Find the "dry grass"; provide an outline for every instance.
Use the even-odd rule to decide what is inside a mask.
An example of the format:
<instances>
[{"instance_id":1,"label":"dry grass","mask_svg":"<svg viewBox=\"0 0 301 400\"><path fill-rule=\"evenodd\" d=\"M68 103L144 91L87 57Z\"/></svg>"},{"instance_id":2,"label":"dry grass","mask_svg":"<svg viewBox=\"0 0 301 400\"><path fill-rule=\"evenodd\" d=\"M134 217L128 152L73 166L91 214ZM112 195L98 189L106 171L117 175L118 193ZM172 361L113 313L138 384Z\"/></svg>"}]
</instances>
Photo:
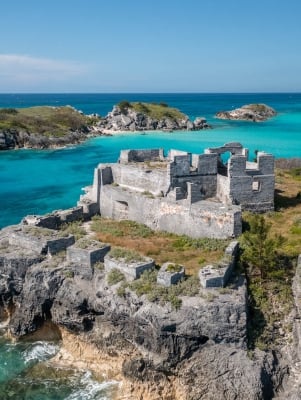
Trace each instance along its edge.
<instances>
[{"instance_id":1,"label":"dry grass","mask_svg":"<svg viewBox=\"0 0 301 400\"><path fill-rule=\"evenodd\" d=\"M203 243L202 240L193 240L186 237L165 233L167 232L155 232L144 226L131 221L116 221L108 219L104 219L97 217L92 224L92 228L96 233L97 239L115 246L125 247L136 251L143 255L153 258L158 265L162 265L165 262L171 262L184 265L186 273L190 275L196 274L200 268L208 263L217 262L222 256L228 241L210 239Z\"/></svg>"}]
</instances>

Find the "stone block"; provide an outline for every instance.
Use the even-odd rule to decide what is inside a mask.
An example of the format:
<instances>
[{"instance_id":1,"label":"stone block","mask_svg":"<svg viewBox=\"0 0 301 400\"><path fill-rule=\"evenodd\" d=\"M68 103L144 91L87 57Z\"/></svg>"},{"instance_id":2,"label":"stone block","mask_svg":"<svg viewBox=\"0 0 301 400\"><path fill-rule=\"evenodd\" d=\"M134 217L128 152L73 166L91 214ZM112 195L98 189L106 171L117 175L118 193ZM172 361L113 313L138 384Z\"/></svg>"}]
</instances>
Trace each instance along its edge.
<instances>
[{"instance_id":1,"label":"stone block","mask_svg":"<svg viewBox=\"0 0 301 400\"><path fill-rule=\"evenodd\" d=\"M12 233L9 237L9 244L19 246L19 247L32 250L40 254L46 254L53 255L61 251L74 244L75 240L73 235L69 235L65 237L60 237L57 235L57 231L52 230L35 226L30 227L24 226L22 227L24 228Z\"/></svg>"},{"instance_id":2,"label":"stone block","mask_svg":"<svg viewBox=\"0 0 301 400\"><path fill-rule=\"evenodd\" d=\"M81 220L83 217L83 208L82 206L78 206L76 207L61 211L57 211L58 216L59 216L61 224L62 223L68 223Z\"/></svg>"},{"instance_id":3,"label":"stone block","mask_svg":"<svg viewBox=\"0 0 301 400\"><path fill-rule=\"evenodd\" d=\"M139 278L143 272L154 269L154 262L151 258L145 257L144 261L131 262L127 262L122 259L118 259L111 257L109 254L104 257L104 267L106 272L109 272L114 269L117 269L125 275L128 280L134 280Z\"/></svg>"},{"instance_id":4,"label":"stone block","mask_svg":"<svg viewBox=\"0 0 301 400\"><path fill-rule=\"evenodd\" d=\"M177 283L184 277L185 273L185 271L184 266L173 263L165 262L161 267L158 273L157 278L157 283L166 287L168 287Z\"/></svg>"},{"instance_id":5,"label":"stone block","mask_svg":"<svg viewBox=\"0 0 301 400\"><path fill-rule=\"evenodd\" d=\"M78 241L72 246L67 249L67 260L72 263L76 263L80 265L91 267L98 262L104 262L104 258L106 254L110 251L110 245L99 242L100 241L90 240L85 246L85 240L88 240L84 238L84 239Z\"/></svg>"},{"instance_id":6,"label":"stone block","mask_svg":"<svg viewBox=\"0 0 301 400\"><path fill-rule=\"evenodd\" d=\"M236 258L238 253L239 247L239 243L236 241L232 241L225 250L224 257L216 266L208 265L204 268L199 271L199 277L200 283L204 288L215 287L225 287L231 275L236 262Z\"/></svg>"}]
</instances>

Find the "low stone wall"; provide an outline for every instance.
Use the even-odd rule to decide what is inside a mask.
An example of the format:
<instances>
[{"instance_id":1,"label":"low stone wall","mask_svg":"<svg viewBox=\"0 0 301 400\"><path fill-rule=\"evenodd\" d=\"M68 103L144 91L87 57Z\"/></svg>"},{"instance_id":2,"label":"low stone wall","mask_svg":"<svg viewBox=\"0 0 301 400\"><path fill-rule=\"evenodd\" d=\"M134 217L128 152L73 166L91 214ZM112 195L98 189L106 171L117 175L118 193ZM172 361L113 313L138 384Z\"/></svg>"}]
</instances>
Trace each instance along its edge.
<instances>
[{"instance_id":1,"label":"low stone wall","mask_svg":"<svg viewBox=\"0 0 301 400\"><path fill-rule=\"evenodd\" d=\"M166 287L168 287L177 283L183 278L185 274L185 270L183 266L178 266L182 268L178 271L172 271L172 267L176 267L176 263L165 262L161 267L158 273L157 278L157 283ZM169 269L170 265L171 267L169 272Z\"/></svg>"},{"instance_id":2,"label":"low stone wall","mask_svg":"<svg viewBox=\"0 0 301 400\"><path fill-rule=\"evenodd\" d=\"M145 261L133 262L126 262L121 259L116 259L107 254L104 259L104 267L106 272L110 272L114 269L117 269L125 275L128 280L134 280L139 278L143 272L154 269L154 261L150 258L145 257Z\"/></svg>"},{"instance_id":3,"label":"low stone wall","mask_svg":"<svg viewBox=\"0 0 301 400\"><path fill-rule=\"evenodd\" d=\"M122 150L120 153L119 162L122 163L136 162L153 161L164 160L164 158L163 149L145 149L141 150Z\"/></svg>"},{"instance_id":4,"label":"low stone wall","mask_svg":"<svg viewBox=\"0 0 301 400\"><path fill-rule=\"evenodd\" d=\"M97 248L81 248L77 246L77 243L67 249L67 260L72 263L76 263L80 265L91 267L98 262L104 262L104 257L111 249L110 245L95 241L97 244Z\"/></svg>"},{"instance_id":5,"label":"low stone wall","mask_svg":"<svg viewBox=\"0 0 301 400\"><path fill-rule=\"evenodd\" d=\"M66 237L56 237L54 232L53 236L47 236L47 231L45 228L45 236L35 236L29 232L28 233L24 232L20 228L20 230L12 233L9 237L9 244L14 245L37 252L39 254L46 254L53 255L67 248L75 243L75 239L73 235L69 235ZM39 228L42 230L44 228Z\"/></svg>"},{"instance_id":6,"label":"low stone wall","mask_svg":"<svg viewBox=\"0 0 301 400\"><path fill-rule=\"evenodd\" d=\"M199 271L199 275L200 283L204 288L217 287L225 287L231 275L236 262L237 255L238 253L239 245L237 241L232 241L229 245L225 250L224 257L218 265L216 266L209 265Z\"/></svg>"},{"instance_id":7,"label":"low stone wall","mask_svg":"<svg viewBox=\"0 0 301 400\"><path fill-rule=\"evenodd\" d=\"M23 218L22 223L24 225L38 226L39 227L56 230L63 224L81 220L84 216L83 207L84 206L80 205L79 206L64 210L58 210L53 212L53 213L42 216L36 215L29 215Z\"/></svg>"}]
</instances>

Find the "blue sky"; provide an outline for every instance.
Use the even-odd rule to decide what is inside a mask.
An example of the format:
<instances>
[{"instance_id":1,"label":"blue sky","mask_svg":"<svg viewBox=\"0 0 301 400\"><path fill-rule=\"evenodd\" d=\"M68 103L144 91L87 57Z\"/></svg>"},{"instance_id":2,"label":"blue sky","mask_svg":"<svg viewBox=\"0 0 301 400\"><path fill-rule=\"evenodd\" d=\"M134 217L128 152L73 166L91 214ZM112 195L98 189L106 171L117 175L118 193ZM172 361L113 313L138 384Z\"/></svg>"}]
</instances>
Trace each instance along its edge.
<instances>
[{"instance_id":1,"label":"blue sky","mask_svg":"<svg viewBox=\"0 0 301 400\"><path fill-rule=\"evenodd\" d=\"M19 92L283 92L301 92L301 31L300 26L301 0L277 1L273 0L62 0L11 0L2 2L0 32L1 37L0 54L0 93Z\"/></svg>"}]
</instances>

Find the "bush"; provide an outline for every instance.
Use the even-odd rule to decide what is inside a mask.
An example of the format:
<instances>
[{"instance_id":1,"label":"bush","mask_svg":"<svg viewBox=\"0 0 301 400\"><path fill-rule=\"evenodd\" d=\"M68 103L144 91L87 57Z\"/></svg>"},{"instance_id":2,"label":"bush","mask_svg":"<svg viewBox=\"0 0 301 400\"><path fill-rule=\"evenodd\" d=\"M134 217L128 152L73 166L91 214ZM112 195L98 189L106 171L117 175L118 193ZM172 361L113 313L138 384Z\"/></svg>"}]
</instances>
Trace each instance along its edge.
<instances>
[{"instance_id":1,"label":"bush","mask_svg":"<svg viewBox=\"0 0 301 400\"><path fill-rule=\"evenodd\" d=\"M74 235L75 239L77 240L85 236L86 235L86 231L85 230L82 226L82 221L77 221L73 222L64 224L60 227L60 231L64 234L68 235L70 234Z\"/></svg>"},{"instance_id":2,"label":"bush","mask_svg":"<svg viewBox=\"0 0 301 400\"><path fill-rule=\"evenodd\" d=\"M121 113L126 114L128 109L131 108L131 103L125 100L120 102L117 105L119 108L121 112Z\"/></svg>"},{"instance_id":3,"label":"bush","mask_svg":"<svg viewBox=\"0 0 301 400\"><path fill-rule=\"evenodd\" d=\"M144 257L140 254L134 250L118 247L114 247L109 254L112 258L124 260L124 261L129 263L132 262L137 262L144 261Z\"/></svg>"},{"instance_id":4,"label":"bush","mask_svg":"<svg viewBox=\"0 0 301 400\"><path fill-rule=\"evenodd\" d=\"M108 273L107 277L107 281L110 286L111 286L125 280L125 278L124 274L120 271L118 269L114 268Z\"/></svg>"}]
</instances>

